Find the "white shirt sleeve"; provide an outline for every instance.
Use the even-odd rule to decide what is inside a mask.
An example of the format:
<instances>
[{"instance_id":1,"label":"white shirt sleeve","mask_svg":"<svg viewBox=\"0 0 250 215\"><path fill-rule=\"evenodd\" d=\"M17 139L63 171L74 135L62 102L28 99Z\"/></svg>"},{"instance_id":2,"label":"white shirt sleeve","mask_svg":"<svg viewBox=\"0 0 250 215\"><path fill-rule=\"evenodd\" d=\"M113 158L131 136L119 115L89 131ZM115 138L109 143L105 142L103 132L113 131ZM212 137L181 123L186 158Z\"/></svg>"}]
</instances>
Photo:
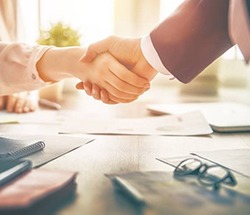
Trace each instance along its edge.
<instances>
[{"instance_id":1,"label":"white shirt sleeve","mask_svg":"<svg viewBox=\"0 0 250 215\"><path fill-rule=\"evenodd\" d=\"M163 74L167 75L171 75L171 74L165 67L161 61L161 60L153 45L150 35L147 35L141 39L141 49L143 54L145 58L152 67L157 71Z\"/></svg>"}]
</instances>

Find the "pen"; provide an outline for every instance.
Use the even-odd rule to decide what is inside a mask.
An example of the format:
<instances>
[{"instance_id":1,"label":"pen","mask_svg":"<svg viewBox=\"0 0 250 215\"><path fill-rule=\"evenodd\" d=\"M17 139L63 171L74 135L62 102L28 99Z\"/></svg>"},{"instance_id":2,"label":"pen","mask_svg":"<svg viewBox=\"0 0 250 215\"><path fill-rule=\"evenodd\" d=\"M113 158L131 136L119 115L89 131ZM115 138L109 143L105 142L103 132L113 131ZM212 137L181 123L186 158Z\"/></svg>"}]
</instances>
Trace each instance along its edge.
<instances>
[{"instance_id":1,"label":"pen","mask_svg":"<svg viewBox=\"0 0 250 215\"><path fill-rule=\"evenodd\" d=\"M30 160L26 160L20 161L21 160L7 161L2 160L1 163L0 182L0 186L12 180L18 176L19 175L23 173L32 168L32 163ZM4 169L1 168L5 167L4 168Z\"/></svg>"},{"instance_id":2,"label":"pen","mask_svg":"<svg viewBox=\"0 0 250 215\"><path fill-rule=\"evenodd\" d=\"M60 110L61 109L61 105L55 102L50 101L46 99L39 99L39 104L46 107L53 109Z\"/></svg>"},{"instance_id":3,"label":"pen","mask_svg":"<svg viewBox=\"0 0 250 215\"><path fill-rule=\"evenodd\" d=\"M116 187L120 189L122 191L132 200L136 203L141 204L139 205L145 204L145 201L142 195L129 183L125 180L118 176L115 176L112 180Z\"/></svg>"}]
</instances>

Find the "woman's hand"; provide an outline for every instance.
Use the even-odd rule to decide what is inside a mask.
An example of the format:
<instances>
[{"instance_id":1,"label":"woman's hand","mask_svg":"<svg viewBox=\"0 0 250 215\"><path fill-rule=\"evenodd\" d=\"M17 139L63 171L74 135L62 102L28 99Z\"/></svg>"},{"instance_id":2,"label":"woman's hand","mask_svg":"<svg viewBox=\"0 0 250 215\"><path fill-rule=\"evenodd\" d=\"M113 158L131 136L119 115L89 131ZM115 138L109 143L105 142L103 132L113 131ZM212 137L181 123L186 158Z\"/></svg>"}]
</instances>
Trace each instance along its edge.
<instances>
[{"instance_id":1,"label":"woman's hand","mask_svg":"<svg viewBox=\"0 0 250 215\"><path fill-rule=\"evenodd\" d=\"M11 95L5 96L1 96L0 99L0 110L2 110L6 109L7 112L18 113L26 113L35 111L37 106L33 100L28 92L21 92L23 93L18 93Z\"/></svg>"}]
</instances>

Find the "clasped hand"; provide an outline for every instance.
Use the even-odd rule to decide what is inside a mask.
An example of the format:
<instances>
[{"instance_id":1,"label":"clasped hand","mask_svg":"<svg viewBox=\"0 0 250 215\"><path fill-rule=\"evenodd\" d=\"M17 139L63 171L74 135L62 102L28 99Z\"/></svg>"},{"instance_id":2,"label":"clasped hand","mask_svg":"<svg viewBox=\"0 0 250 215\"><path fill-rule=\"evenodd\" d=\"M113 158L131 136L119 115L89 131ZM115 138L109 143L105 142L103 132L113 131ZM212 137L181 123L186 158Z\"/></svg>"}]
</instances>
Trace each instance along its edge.
<instances>
[{"instance_id":1,"label":"clasped hand","mask_svg":"<svg viewBox=\"0 0 250 215\"><path fill-rule=\"evenodd\" d=\"M150 82L155 76L157 72L151 67L142 54L140 46L140 39L128 39L112 36L90 45L81 59L81 63L87 63L98 60L104 54L106 55L107 59L103 61L99 60L99 63L103 64L104 67L108 65L109 70L101 73L102 77L101 79L105 80L106 75L106 83L99 84L97 83L91 82L91 80L79 82L76 86L76 88L85 90L87 94L107 104L112 104L132 102L147 90L150 88ZM116 60L111 61L113 56Z\"/></svg>"}]
</instances>

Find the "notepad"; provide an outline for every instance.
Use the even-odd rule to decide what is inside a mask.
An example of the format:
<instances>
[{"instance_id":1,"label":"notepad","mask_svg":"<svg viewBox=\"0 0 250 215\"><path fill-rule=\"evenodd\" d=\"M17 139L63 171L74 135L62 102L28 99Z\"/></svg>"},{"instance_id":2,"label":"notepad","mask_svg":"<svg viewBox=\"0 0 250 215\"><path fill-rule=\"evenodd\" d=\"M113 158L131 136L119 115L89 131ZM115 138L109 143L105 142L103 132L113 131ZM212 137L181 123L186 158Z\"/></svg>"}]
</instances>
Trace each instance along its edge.
<instances>
[{"instance_id":1,"label":"notepad","mask_svg":"<svg viewBox=\"0 0 250 215\"><path fill-rule=\"evenodd\" d=\"M63 155L72 151L94 140L94 139L80 137L76 137L67 135L13 135L5 135L4 138L19 140L24 144L29 144L35 141L39 140L43 140L43 142L47 145L41 150L36 152L25 156L25 159L32 161L32 167L35 168L39 167L53 160L58 158ZM1 150L1 140L0 142L0 152Z\"/></svg>"},{"instance_id":2,"label":"notepad","mask_svg":"<svg viewBox=\"0 0 250 215\"><path fill-rule=\"evenodd\" d=\"M16 139L12 139L8 138L0 137L0 159L18 159L34 153L44 149L45 145L44 141L40 140L28 140Z\"/></svg>"}]
</instances>

